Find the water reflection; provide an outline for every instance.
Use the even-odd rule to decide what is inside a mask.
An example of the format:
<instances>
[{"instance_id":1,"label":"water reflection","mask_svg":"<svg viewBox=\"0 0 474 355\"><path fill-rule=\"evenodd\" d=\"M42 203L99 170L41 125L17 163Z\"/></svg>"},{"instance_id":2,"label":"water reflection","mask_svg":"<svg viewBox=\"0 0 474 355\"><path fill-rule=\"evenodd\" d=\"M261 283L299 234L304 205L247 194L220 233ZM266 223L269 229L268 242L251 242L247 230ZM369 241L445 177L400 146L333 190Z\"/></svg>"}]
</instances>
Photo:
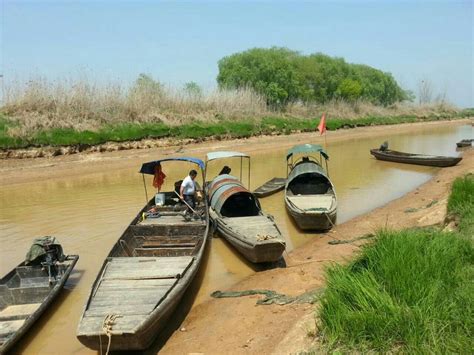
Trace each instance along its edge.
<instances>
[{"instance_id":1,"label":"water reflection","mask_svg":"<svg viewBox=\"0 0 474 355\"><path fill-rule=\"evenodd\" d=\"M25 184L9 186L0 190L0 234L1 242L0 271L3 275L22 260L34 237L45 235L54 235L60 240L66 252L81 254L76 268L77 273L72 276L60 298L15 350L30 353L92 353L78 342L75 336L76 327L90 288L105 257L114 243L145 201L141 175L137 173L139 162L135 167L62 179L54 179ZM455 142L463 138L472 137L472 126L458 126L418 128L409 133L391 134L388 128L385 137L348 140L332 143L327 148L330 156L329 172L335 186L339 201L338 224L401 196L428 180L436 168L376 161L369 153L370 148L378 147L384 140L388 140L391 148L402 151L441 155L457 155ZM258 269L248 263L223 240L214 238L208 248L206 261L187 295L171 329L176 329L190 307L207 299L212 291L225 288L253 273ZM251 151L252 161L251 189L255 188L274 176L286 177L285 154L287 149L298 142L292 142L290 136L287 143L278 149L264 152ZM261 200L263 210L275 216L276 221L287 240L288 250L300 246L316 235L299 231L285 210L282 192ZM191 166L183 168L183 164L163 166L167 175L166 186L171 187L173 182L186 176ZM215 175L225 165L229 165L234 175L239 175L240 159L230 159L210 167L209 175ZM152 176L147 176L149 198L153 192L151 185Z\"/></svg>"}]
</instances>

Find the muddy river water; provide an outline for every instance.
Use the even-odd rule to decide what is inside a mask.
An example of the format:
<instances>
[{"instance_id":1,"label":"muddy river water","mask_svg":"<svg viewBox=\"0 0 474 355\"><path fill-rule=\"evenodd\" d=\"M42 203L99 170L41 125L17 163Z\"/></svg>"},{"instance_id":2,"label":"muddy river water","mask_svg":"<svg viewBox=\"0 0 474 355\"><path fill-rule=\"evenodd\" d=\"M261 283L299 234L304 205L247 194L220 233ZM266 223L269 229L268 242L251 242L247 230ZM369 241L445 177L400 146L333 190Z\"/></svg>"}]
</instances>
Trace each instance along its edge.
<instances>
[{"instance_id":1,"label":"muddy river water","mask_svg":"<svg viewBox=\"0 0 474 355\"><path fill-rule=\"evenodd\" d=\"M2 276L22 260L34 236L53 235L59 239L67 253L80 255L80 259L64 290L57 301L13 351L29 353L93 353L79 343L75 336L77 324L90 288L105 257L116 240L144 203L145 197L141 175L136 173L142 161L137 161L136 166L68 177L3 186L0 191L0 271ZM367 212L405 194L425 182L433 175L437 168L406 165L377 161L369 155L369 149L379 146L386 139L394 150L439 155L459 155L454 143L463 138L472 138L472 125L439 125L434 126L417 126L410 130L391 132L389 128L380 136L329 142L327 148L329 155L329 174L335 186L339 204L338 223L342 223L353 217ZM243 259L221 238L212 238L207 253L206 260L176 316L175 325L179 325L189 308L208 299L211 292L220 289L224 289L258 270ZM285 152L294 143L289 135L287 142L277 149L258 151L258 147L252 147L251 158L251 189L256 187L275 176L286 177ZM317 234L299 232L285 210L282 191L270 197L260 199L263 209L274 216L287 241L288 250L303 246L310 238L318 238ZM191 166L181 163L170 163L162 166L167 176L165 185L184 177ZM239 175L240 161L231 159L212 163L208 176L213 176L224 164L231 166L233 174ZM151 175L146 181L151 194ZM315 134L314 141L321 142L321 138ZM244 164L244 178L248 172Z\"/></svg>"}]
</instances>

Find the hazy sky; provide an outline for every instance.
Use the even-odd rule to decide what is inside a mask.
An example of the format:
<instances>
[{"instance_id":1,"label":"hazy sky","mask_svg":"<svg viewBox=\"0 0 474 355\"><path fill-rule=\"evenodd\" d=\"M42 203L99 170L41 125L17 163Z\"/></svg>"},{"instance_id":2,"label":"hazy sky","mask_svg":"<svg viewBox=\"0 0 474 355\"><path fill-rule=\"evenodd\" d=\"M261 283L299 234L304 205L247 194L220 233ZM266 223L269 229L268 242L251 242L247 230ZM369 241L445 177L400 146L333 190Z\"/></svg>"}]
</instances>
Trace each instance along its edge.
<instances>
[{"instance_id":1,"label":"hazy sky","mask_svg":"<svg viewBox=\"0 0 474 355\"><path fill-rule=\"evenodd\" d=\"M168 84L180 86L189 81L195 81L208 88L216 85L217 61L224 56L254 47L283 46L306 54L318 52L341 57L352 63L363 63L393 74L402 86L417 93L418 82L426 78L432 81L435 93L447 93L448 99L461 107L474 107L473 75L473 1L259 1L122 1L114 0L92 1L44 1L0 0L2 12L0 70L6 82L40 75L52 79L74 77L84 73L96 80L118 80L128 83L144 72Z\"/></svg>"}]
</instances>

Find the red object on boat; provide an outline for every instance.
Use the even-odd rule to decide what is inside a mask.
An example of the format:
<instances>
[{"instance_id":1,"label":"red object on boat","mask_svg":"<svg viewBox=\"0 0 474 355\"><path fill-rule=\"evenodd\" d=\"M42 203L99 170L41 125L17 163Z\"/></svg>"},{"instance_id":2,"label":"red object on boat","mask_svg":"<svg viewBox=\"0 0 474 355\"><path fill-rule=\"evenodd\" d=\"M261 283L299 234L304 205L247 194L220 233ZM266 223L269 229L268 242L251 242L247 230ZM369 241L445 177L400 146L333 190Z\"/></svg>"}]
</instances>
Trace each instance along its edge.
<instances>
[{"instance_id":1,"label":"red object on boat","mask_svg":"<svg viewBox=\"0 0 474 355\"><path fill-rule=\"evenodd\" d=\"M153 182L153 186L158 189L159 192L163 184L166 177L166 176L163 172L161 166L161 164L159 164L155 166L155 172Z\"/></svg>"}]
</instances>

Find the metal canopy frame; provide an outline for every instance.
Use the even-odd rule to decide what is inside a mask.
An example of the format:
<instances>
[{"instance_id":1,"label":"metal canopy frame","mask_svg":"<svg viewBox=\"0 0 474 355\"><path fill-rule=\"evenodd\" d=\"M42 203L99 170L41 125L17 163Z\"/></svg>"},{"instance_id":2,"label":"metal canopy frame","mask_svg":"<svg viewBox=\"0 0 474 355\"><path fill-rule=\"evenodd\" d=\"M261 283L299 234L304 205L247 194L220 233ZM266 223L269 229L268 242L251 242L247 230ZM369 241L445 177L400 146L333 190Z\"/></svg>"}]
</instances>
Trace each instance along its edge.
<instances>
[{"instance_id":1,"label":"metal canopy frame","mask_svg":"<svg viewBox=\"0 0 474 355\"><path fill-rule=\"evenodd\" d=\"M286 158L287 162L287 179L290 171L294 168L296 162L305 157L312 157L317 161L318 159L308 154L309 153L319 153L319 165L322 166L322 160L324 157L326 168L326 173L329 178L329 172L327 160L329 160L329 156L321 145L315 144L303 144L301 145L297 145L288 150ZM294 156L299 155L295 162Z\"/></svg>"},{"instance_id":2,"label":"metal canopy frame","mask_svg":"<svg viewBox=\"0 0 474 355\"><path fill-rule=\"evenodd\" d=\"M174 157L170 158L166 158L145 163L143 163L139 173L143 174L142 175L146 199L147 204L149 200L144 174L155 175L155 167L163 162L170 161L178 161L191 163L196 164L201 172L203 184L206 182L205 178L206 166L204 162L200 159L191 157Z\"/></svg>"},{"instance_id":3,"label":"metal canopy frame","mask_svg":"<svg viewBox=\"0 0 474 355\"><path fill-rule=\"evenodd\" d=\"M213 152L206 154L205 173L207 177L207 171L209 162L215 160L223 159L228 158L240 158L240 182L242 182L243 162L244 158L248 160L248 184L247 188L250 190L250 173L251 167L250 156L246 154L238 152L232 151L216 151L218 152Z\"/></svg>"}]
</instances>

